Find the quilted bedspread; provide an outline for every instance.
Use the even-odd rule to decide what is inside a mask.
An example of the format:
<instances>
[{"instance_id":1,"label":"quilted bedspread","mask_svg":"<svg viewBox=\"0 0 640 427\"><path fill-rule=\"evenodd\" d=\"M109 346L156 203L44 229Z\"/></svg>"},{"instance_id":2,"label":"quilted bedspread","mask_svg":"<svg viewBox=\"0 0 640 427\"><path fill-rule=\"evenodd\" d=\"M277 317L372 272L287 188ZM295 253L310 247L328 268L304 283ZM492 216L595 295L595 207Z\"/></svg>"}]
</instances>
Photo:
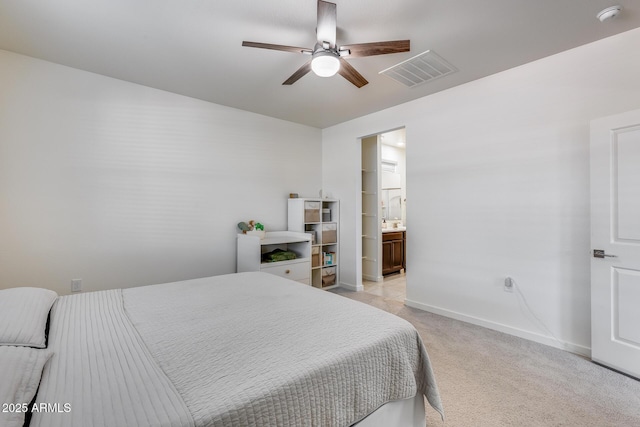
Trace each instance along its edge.
<instances>
[{"instance_id":1,"label":"quilted bedspread","mask_svg":"<svg viewBox=\"0 0 640 427\"><path fill-rule=\"evenodd\" d=\"M75 308L62 298L56 303L50 340L58 341L54 363L45 370L39 401L67 399L73 403L72 414L56 414L51 418L65 421L57 424L48 422L47 414L34 414L35 426L137 425L219 426L350 426L387 402L424 394L435 409L442 413L440 400L427 353L415 328L400 318L361 303L265 273L241 273L166 284L94 293L108 295L110 303L95 307ZM85 321L84 328L102 330L99 341L109 341L108 330L113 327L126 332L111 333L117 341L125 341L125 350L107 350L107 344L81 343L95 339L94 331L82 332L82 339L74 338L77 349L67 356L63 347L69 344L69 338L57 337L57 330ZM82 349L100 346L105 358L93 364L96 352ZM67 312L64 326L55 326L62 311ZM92 414L97 411L106 422L96 424ZM64 384L65 380L75 384L69 392ZM83 320L73 319L70 313L78 314ZM113 313L96 315L95 310Z\"/></svg>"}]
</instances>

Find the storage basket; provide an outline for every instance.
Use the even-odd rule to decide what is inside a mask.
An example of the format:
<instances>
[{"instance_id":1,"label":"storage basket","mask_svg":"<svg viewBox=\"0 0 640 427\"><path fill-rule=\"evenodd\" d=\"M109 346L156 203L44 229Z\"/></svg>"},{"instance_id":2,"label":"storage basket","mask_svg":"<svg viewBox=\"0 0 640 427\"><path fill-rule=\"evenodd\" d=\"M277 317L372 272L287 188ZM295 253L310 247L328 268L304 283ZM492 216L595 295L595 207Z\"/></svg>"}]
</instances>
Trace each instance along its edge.
<instances>
[{"instance_id":1,"label":"storage basket","mask_svg":"<svg viewBox=\"0 0 640 427\"><path fill-rule=\"evenodd\" d=\"M322 271L322 287L333 286L336 282L336 267L329 267L327 268L323 268Z\"/></svg>"},{"instance_id":2,"label":"storage basket","mask_svg":"<svg viewBox=\"0 0 640 427\"><path fill-rule=\"evenodd\" d=\"M326 244L337 243L337 224L323 224L322 229L322 243Z\"/></svg>"},{"instance_id":3,"label":"storage basket","mask_svg":"<svg viewBox=\"0 0 640 427\"><path fill-rule=\"evenodd\" d=\"M322 276L322 287L325 287L334 285L336 280L336 276L335 274L333 275Z\"/></svg>"},{"instance_id":4,"label":"storage basket","mask_svg":"<svg viewBox=\"0 0 640 427\"><path fill-rule=\"evenodd\" d=\"M304 215L306 223L320 222L320 202L305 202L304 205L305 211Z\"/></svg>"}]
</instances>

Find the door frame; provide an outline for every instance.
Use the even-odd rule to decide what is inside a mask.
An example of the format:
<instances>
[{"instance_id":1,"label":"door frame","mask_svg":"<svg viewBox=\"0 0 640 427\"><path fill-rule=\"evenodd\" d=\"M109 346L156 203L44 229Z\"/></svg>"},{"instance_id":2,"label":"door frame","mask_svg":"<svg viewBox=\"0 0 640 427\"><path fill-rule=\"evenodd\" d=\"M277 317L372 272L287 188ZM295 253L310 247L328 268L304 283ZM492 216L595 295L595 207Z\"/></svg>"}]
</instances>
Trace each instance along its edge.
<instances>
[{"instance_id":1,"label":"door frame","mask_svg":"<svg viewBox=\"0 0 640 427\"><path fill-rule=\"evenodd\" d=\"M361 254L359 286L362 286L362 280L382 282L381 216L382 214L379 202L381 185L381 175L380 171L381 161L381 133L360 138L360 181L358 198L360 202L359 216L361 220L358 229L358 243L360 247ZM375 144L373 158L365 160L365 144ZM367 185L376 187L375 191L371 190ZM371 226L370 230L364 229ZM370 162L365 165L365 161ZM369 206L365 207L368 202Z\"/></svg>"},{"instance_id":2,"label":"door frame","mask_svg":"<svg viewBox=\"0 0 640 427\"><path fill-rule=\"evenodd\" d=\"M362 259L364 255L362 242L363 240L362 223L363 214L362 193L362 173L358 171L359 180L356 197L357 203L357 210L356 229L357 233L356 240L356 249L357 259L356 278L357 290L363 290L362 282L364 277L363 270L363 263ZM358 163L360 171L362 170L362 143L365 138L376 137L377 141L378 160L376 170L378 185L377 192L380 196L381 186L381 135L401 129L407 129L407 125L401 125L396 127L362 136L357 139L359 160ZM382 212L378 203L377 215L378 221L378 235L379 249L377 259L377 265L378 277L376 281L383 281L382 270L382 231L381 224ZM405 162L405 175L408 179L408 170L407 166L408 162ZM406 261L406 249L405 251L405 263ZM404 183L408 188L408 183Z\"/></svg>"}]
</instances>

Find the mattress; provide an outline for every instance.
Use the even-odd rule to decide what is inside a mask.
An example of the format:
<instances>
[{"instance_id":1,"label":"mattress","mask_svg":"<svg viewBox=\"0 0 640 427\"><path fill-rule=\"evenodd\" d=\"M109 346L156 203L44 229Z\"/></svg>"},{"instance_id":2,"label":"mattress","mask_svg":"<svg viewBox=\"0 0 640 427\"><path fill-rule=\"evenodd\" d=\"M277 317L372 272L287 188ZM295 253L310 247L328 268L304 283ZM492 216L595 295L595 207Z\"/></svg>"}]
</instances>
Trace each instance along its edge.
<instances>
[{"instance_id":1,"label":"mattress","mask_svg":"<svg viewBox=\"0 0 640 427\"><path fill-rule=\"evenodd\" d=\"M40 427L53 426L347 426L356 423L386 403L423 394L435 409L443 412L428 355L416 330L404 320L376 308L266 273L241 273L173 283L60 297L51 311L49 346L55 353L45 368L36 403L70 403L70 412L34 412L31 425Z\"/></svg>"}]
</instances>

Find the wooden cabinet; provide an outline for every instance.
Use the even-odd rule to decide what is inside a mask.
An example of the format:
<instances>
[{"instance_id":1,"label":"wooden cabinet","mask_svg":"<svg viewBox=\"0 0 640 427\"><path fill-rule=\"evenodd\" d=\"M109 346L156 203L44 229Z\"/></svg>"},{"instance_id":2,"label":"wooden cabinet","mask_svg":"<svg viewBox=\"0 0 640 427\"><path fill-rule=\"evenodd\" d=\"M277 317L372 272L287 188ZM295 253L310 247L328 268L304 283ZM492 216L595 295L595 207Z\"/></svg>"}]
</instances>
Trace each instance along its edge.
<instances>
[{"instance_id":1,"label":"wooden cabinet","mask_svg":"<svg viewBox=\"0 0 640 427\"><path fill-rule=\"evenodd\" d=\"M339 282L338 278L339 240L339 201L331 199L309 198L288 199L288 230L296 232L307 233L311 239L312 249L311 284L315 287L326 289L336 286Z\"/></svg>"},{"instance_id":2,"label":"wooden cabinet","mask_svg":"<svg viewBox=\"0 0 640 427\"><path fill-rule=\"evenodd\" d=\"M307 285L311 285L311 238L309 234L286 231L266 232L264 240L254 235L237 234L237 272L261 271L290 279ZM290 251L296 253L296 258L277 262L262 262L263 255L276 249Z\"/></svg>"},{"instance_id":3,"label":"wooden cabinet","mask_svg":"<svg viewBox=\"0 0 640 427\"><path fill-rule=\"evenodd\" d=\"M405 245L406 231L393 231L391 232L386 232L382 234L382 274L385 275L401 271L405 266Z\"/></svg>"}]
</instances>

